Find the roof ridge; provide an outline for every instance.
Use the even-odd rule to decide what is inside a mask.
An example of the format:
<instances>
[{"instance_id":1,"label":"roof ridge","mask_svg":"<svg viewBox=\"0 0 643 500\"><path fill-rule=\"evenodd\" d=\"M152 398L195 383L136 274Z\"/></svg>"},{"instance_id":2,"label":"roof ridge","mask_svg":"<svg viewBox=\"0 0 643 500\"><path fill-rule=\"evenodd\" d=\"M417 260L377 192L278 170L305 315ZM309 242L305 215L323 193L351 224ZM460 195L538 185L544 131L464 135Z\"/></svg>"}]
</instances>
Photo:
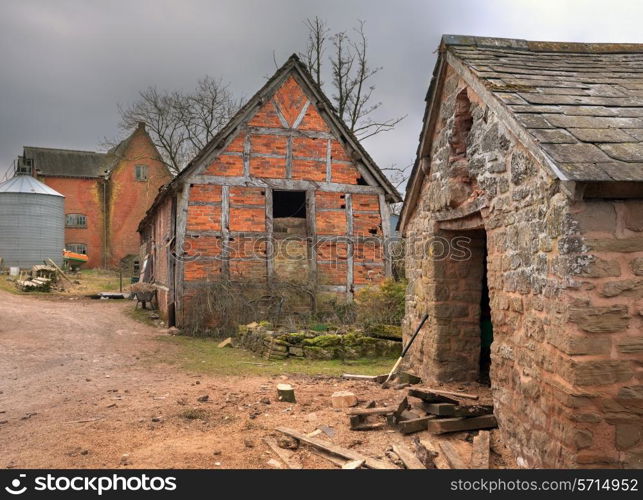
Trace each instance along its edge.
<instances>
[{"instance_id":1,"label":"roof ridge","mask_svg":"<svg viewBox=\"0 0 643 500\"><path fill-rule=\"evenodd\" d=\"M497 37L471 36L466 35L444 34L441 39L441 46L473 46L483 48L510 48L514 50L521 50L537 52L585 53L595 54L600 53L643 53L643 43L621 43L599 42L577 42L555 41L536 41L520 39Z\"/></svg>"},{"instance_id":2,"label":"roof ridge","mask_svg":"<svg viewBox=\"0 0 643 500\"><path fill-rule=\"evenodd\" d=\"M81 153L85 154L89 153L99 155L107 155L107 152L101 152L89 150L68 149L62 148L45 147L37 146L28 146L24 145L22 149L33 149L44 150L54 152L77 153Z\"/></svg>"}]
</instances>

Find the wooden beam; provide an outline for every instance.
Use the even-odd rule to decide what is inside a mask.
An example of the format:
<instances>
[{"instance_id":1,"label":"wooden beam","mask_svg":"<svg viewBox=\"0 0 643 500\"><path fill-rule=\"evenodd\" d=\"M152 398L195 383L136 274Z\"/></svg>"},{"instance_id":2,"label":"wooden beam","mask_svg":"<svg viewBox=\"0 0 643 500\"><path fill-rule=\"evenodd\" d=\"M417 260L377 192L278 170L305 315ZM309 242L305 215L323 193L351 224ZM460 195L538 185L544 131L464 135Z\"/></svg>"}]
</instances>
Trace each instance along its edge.
<instances>
[{"instance_id":1,"label":"wooden beam","mask_svg":"<svg viewBox=\"0 0 643 500\"><path fill-rule=\"evenodd\" d=\"M266 258L266 265L268 286L271 287L274 279L274 261L276 248L273 236L274 223L273 218L273 190L269 188L265 190L265 224L268 248L266 250L267 253Z\"/></svg>"},{"instance_id":2,"label":"wooden beam","mask_svg":"<svg viewBox=\"0 0 643 500\"><path fill-rule=\"evenodd\" d=\"M243 176L250 176L250 165L251 147L250 134L246 133L244 138L243 151Z\"/></svg>"},{"instance_id":3,"label":"wooden beam","mask_svg":"<svg viewBox=\"0 0 643 500\"><path fill-rule=\"evenodd\" d=\"M298 470L303 469L303 465L297 460L293 453L279 447L275 439L267 437L263 439L263 440L284 464L290 469Z\"/></svg>"},{"instance_id":4,"label":"wooden beam","mask_svg":"<svg viewBox=\"0 0 643 500\"><path fill-rule=\"evenodd\" d=\"M310 282L316 285L318 281L317 278L317 242L316 217L316 208L315 191L311 189L307 190L305 195L306 209L306 222L307 232L308 252L309 278ZM311 305L314 313L316 310L316 298L313 298L314 303Z\"/></svg>"},{"instance_id":5,"label":"wooden beam","mask_svg":"<svg viewBox=\"0 0 643 500\"><path fill-rule=\"evenodd\" d=\"M332 157L331 150L332 152L331 145L331 139L327 139L326 160L326 174L325 178L326 182L330 183L332 180Z\"/></svg>"},{"instance_id":6,"label":"wooden beam","mask_svg":"<svg viewBox=\"0 0 643 500\"><path fill-rule=\"evenodd\" d=\"M424 403L423 408L429 413L439 416L454 416L457 405L450 403Z\"/></svg>"},{"instance_id":7,"label":"wooden beam","mask_svg":"<svg viewBox=\"0 0 643 500\"><path fill-rule=\"evenodd\" d=\"M446 396L451 396L459 398L473 399L475 400L479 399L479 396L475 394L463 393L464 392L447 391L438 389L423 387L422 390L436 394Z\"/></svg>"},{"instance_id":8,"label":"wooden beam","mask_svg":"<svg viewBox=\"0 0 643 500\"><path fill-rule=\"evenodd\" d=\"M285 169L287 179L292 179L293 155L293 140L291 135L287 139Z\"/></svg>"},{"instance_id":9,"label":"wooden beam","mask_svg":"<svg viewBox=\"0 0 643 500\"><path fill-rule=\"evenodd\" d=\"M425 470L426 468L420 460L407 448L402 444L394 444L392 447L394 451L402 461L407 469L420 469Z\"/></svg>"},{"instance_id":10,"label":"wooden beam","mask_svg":"<svg viewBox=\"0 0 643 500\"><path fill-rule=\"evenodd\" d=\"M274 189L304 191L311 189L329 192L342 193L371 194L379 194L383 192L382 188L374 186L368 186L353 184L344 184L328 182L322 182L294 179L275 179L235 176L196 175L189 181L194 184L208 184L265 188L270 187Z\"/></svg>"},{"instance_id":11,"label":"wooden beam","mask_svg":"<svg viewBox=\"0 0 643 500\"><path fill-rule=\"evenodd\" d=\"M474 437L473 442L471 468L476 469L490 469L490 431L482 430Z\"/></svg>"},{"instance_id":12,"label":"wooden beam","mask_svg":"<svg viewBox=\"0 0 643 500\"><path fill-rule=\"evenodd\" d=\"M458 404L458 401L436 393L422 389L409 389L408 395L412 397L418 398L428 403L438 403L443 402L447 403Z\"/></svg>"},{"instance_id":13,"label":"wooden beam","mask_svg":"<svg viewBox=\"0 0 643 500\"><path fill-rule=\"evenodd\" d=\"M391 221L389 207L386 201L386 198L384 194L379 194L379 200L380 214L382 227L382 231L384 242L383 247L385 267L385 277L392 277L392 263L389 249L389 245L391 241Z\"/></svg>"},{"instance_id":14,"label":"wooden beam","mask_svg":"<svg viewBox=\"0 0 643 500\"><path fill-rule=\"evenodd\" d=\"M473 430L494 428L497 427L497 423L496 418L492 415L483 415L483 416L468 418L453 418L435 419L428 423L428 430L435 434Z\"/></svg>"},{"instance_id":15,"label":"wooden beam","mask_svg":"<svg viewBox=\"0 0 643 500\"><path fill-rule=\"evenodd\" d=\"M346 258L347 266L346 289L347 295L351 300L353 296L354 270L353 264L354 260L354 243L352 239L353 233L353 218L352 195L351 193L345 193L345 207L346 221L348 245L347 260Z\"/></svg>"},{"instance_id":16,"label":"wooden beam","mask_svg":"<svg viewBox=\"0 0 643 500\"><path fill-rule=\"evenodd\" d=\"M349 415L367 416L374 415L384 415L393 413L396 411L392 408L384 407L375 407L371 408L357 408L349 409L347 413Z\"/></svg>"},{"instance_id":17,"label":"wooden beam","mask_svg":"<svg viewBox=\"0 0 643 500\"><path fill-rule=\"evenodd\" d=\"M433 416L428 416L410 420L400 421L397 423L399 431L403 434L409 434L425 430L429 427L428 426L435 417Z\"/></svg>"},{"instance_id":18,"label":"wooden beam","mask_svg":"<svg viewBox=\"0 0 643 500\"><path fill-rule=\"evenodd\" d=\"M229 266L230 248L229 242L230 240L229 221L230 213L230 198L229 194L230 186L224 185L222 189L221 227L223 236L223 247L221 252L222 262L222 273L225 279L230 279L230 264Z\"/></svg>"},{"instance_id":19,"label":"wooden beam","mask_svg":"<svg viewBox=\"0 0 643 500\"><path fill-rule=\"evenodd\" d=\"M466 464L455 447L452 442L446 441L442 441L438 443L440 450L449 466L453 469L466 469L468 468Z\"/></svg>"},{"instance_id":20,"label":"wooden beam","mask_svg":"<svg viewBox=\"0 0 643 500\"><path fill-rule=\"evenodd\" d=\"M366 467L373 469L396 469L395 466L386 462L368 457L352 450L340 447L339 446L316 439L308 437L298 432L288 428L282 427L278 427L276 430L292 437L308 445L348 460L364 460Z\"/></svg>"},{"instance_id":21,"label":"wooden beam","mask_svg":"<svg viewBox=\"0 0 643 500\"><path fill-rule=\"evenodd\" d=\"M354 460L352 461L346 462L342 467L342 469L350 470L357 469L363 466L364 464L364 460Z\"/></svg>"}]
</instances>

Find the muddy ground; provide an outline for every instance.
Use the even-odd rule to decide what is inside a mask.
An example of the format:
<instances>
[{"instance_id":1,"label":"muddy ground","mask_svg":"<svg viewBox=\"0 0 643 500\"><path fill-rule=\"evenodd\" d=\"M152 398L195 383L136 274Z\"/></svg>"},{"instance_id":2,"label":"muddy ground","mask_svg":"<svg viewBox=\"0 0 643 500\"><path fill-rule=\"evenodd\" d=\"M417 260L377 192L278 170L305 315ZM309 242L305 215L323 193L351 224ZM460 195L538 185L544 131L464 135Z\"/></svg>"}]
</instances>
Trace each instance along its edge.
<instances>
[{"instance_id":1,"label":"muddy ground","mask_svg":"<svg viewBox=\"0 0 643 500\"><path fill-rule=\"evenodd\" d=\"M386 451L392 444L404 442L410 445L412 438L390 430L363 432L349 431L345 412L331 408L330 395L337 390L350 390L364 400L377 400L379 404L396 405L403 395L400 391L382 389L371 382L357 382L328 377L296 376L216 376L185 372L176 364L168 365L159 360L168 357L167 349L181 349L158 339L168 331L135 321L125 312L134 305L128 301L103 301L64 297L52 298L20 296L0 291L0 467L33 468L273 468L277 458L263 441L266 436L276 435L274 427L285 426L308 433L323 425L329 427L331 436L318 436L339 445L386 460ZM299 449L297 456L305 468L335 468L333 464L305 449ZM297 405L276 401L275 386L285 380L296 388ZM509 461L494 432L492 461L495 467L506 465ZM471 445L463 439L468 433L459 433L446 438L455 441L465 457ZM433 439L425 432L418 434L424 439Z\"/></svg>"}]
</instances>

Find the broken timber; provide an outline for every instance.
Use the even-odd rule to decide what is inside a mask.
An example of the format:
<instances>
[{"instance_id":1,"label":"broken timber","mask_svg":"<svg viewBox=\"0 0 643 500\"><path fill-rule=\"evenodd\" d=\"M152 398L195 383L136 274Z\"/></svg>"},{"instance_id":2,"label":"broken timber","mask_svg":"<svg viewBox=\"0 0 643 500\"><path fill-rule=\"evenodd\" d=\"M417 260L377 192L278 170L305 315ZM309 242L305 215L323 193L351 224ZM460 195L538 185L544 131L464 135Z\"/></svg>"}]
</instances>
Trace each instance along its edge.
<instances>
[{"instance_id":1,"label":"broken timber","mask_svg":"<svg viewBox=\"0 0 643 500\"><path fill-rule=\"evenodd\" d=\"M407 395L418 398L428 403L447 403L458 404L459 402L444 395L440 394L436 392L423 389L410 389Z\"/></svg>"},{"instance_id":2,"label":"broken timber","mask_svg":"<svg viewBox=\"0 0 643 500\"><path fill-rule=\"evenodd\" d=\"M468 468L455 447L451 442L447 441L443 441L439 443L440 449L445 459L449 466L453 469L466 469Z\"/></svg>"},{"instance_id":3,"label":"broken timber","mask_svg":"<svg viewBox=\"0 0 643 500\"><path fill-rule=\"evenodd\" d=\"M484 415L482 416L467 418L449 418L435 419L428 422L427 428L431 433L438 434L453 432L473 430L494 428L497 427L497 422L495 416L491 415Z\"/></svg>"},{"instance_id":4,"label":"broken timber","mask_svg":"<svg viewBox=\"0 0 643 500\"><path fill-rule=\"evenodd\" d=\"M478 395L460 392L448 391L430 388L423 388L423 390L427 392L445 396L450 396L460 398L472 399L476 400L480 398Z\"/></svg>"},{"instance_id":5,"label":"broken timber","mask_svg":"<svg viewBox=\"0 0 643 500\"><path fill-rule=\"evenodd\" d=\"M386 407L376 407L372 408L356 408L348 410L349 415L365 416L376 415L384 415L394 413L394 409Z\"/></svg>"},{"instance_id":6,"label":"broken timber","mask_svg":"<svg viewBox=\"0 0 643 500\"><path fill-rule=\"evenodd\" d=\"M490 431L481 430L478 435L474 437L473 442L471 464L471 468L476 469L490 469Z\"/></svg>"},{"instance_id":7,"label":"broken timber","mask_svg":"<svg viewBox=\"0 0 643 500\"><path fill-rule=\"evenodd\" d=\"M294 457L292 453L285 450L279 447L275 439L271 438L264 438L264 441L283 463L290 469L296 470L303 469L303 465Z\"/></svg>"},{"instance_id":8,"label":"broken timber","mask_svg":"<svg viewBox=\"0 0 643 500\"><path fill-rule=\"evenodd\" d=\"M392 445L393 450L398 456L402 461L407 469L426 469L423 463L407 448L403 444Z\"/></svg>"},{"instance_id":9,"label":"broken timber","mask_svg":"<svg viewBox=\"0 0 643 500\"><path fill-rule=\"evenodd\" d=\"M283 427L279 427L275 429L282 433L290 436L300 441L300 442L348 460L364 460L364 465L369 468L374 469L395 469L395 466L386 462L362 455L358 452L316 439L308 437L294 430Z\"/></svg>"},{"instance_id":10,"label":"broken timber","mask_svg":"<svg viewBox=\"0 0 643 500\"><path fill-rule=\"evenodd\" d=\"M403 434L410 434L416 432L422 431L428 429L429 423L436 417L432 416L423 417L409 420L402 420L397 423L398 430Z\"/></svg>"}]
</instances>

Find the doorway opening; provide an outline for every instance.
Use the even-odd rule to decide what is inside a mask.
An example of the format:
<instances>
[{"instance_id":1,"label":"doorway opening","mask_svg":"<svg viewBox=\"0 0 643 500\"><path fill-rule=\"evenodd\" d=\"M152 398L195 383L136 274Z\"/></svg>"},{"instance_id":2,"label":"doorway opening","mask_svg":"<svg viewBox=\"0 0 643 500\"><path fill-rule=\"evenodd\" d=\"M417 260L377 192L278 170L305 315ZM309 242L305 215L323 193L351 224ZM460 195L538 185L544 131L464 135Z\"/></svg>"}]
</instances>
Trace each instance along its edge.
<instances>
[{"instance_id":1,"label":"doorway opening","mask_svg":"<svg viewBox=\"0 0 643 500\"><path fill-rule=\"evenodd\" d=\"M273 193L273 233L280 233L305 235L307 233L306 226L307 219L306 200L306 191L274 191Z\"/></svg>"}]
</instances>

